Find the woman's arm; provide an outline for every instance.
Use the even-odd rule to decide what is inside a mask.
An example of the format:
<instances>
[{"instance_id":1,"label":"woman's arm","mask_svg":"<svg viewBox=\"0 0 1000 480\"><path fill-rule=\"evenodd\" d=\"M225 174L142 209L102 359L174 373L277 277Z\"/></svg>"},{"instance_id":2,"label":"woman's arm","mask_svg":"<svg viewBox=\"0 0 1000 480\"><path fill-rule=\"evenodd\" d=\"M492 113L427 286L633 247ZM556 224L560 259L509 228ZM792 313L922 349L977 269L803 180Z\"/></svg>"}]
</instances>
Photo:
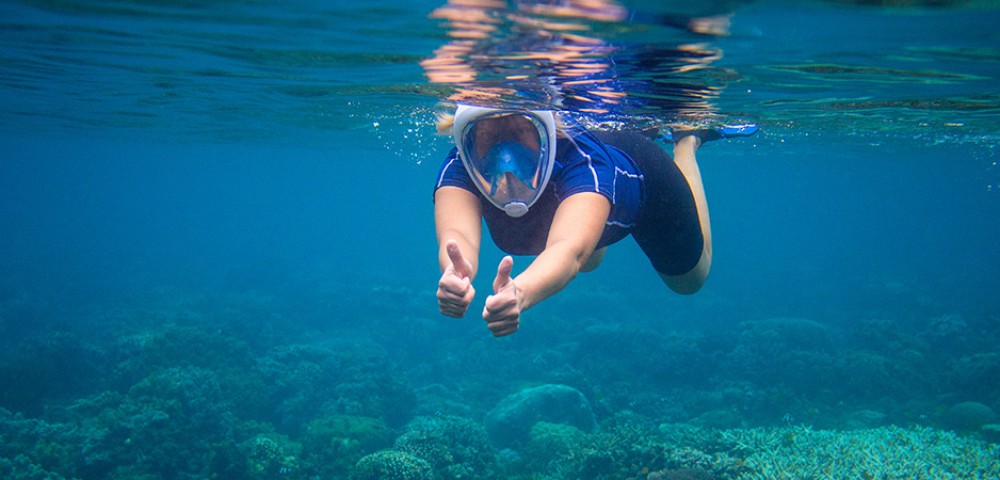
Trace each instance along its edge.
<instances>
[{"instance_id":1,"label":"woman's arm","mask_svg":"<svg viewBox=\"0 0 1000 480\"><path fill-rule=\"evenodd\" d=\"M604 230L610 211L610 203L605 196L595 193L579 193L566 198L557 208L547 240L545 249L515 280L522 296L521 301L522 310L526 310L563 289L576 276L593 252Z\"/></svg>"},{"instance_id":2,"label":"woman's arm","mask_svg":"<svg viewBox=\"0 0 1000 480\"><path fill-rule=\"evenodd\" d=\"M463 317L475 294L472 283L477 271L479 250L481 238L481 203L475 195L461 188L446 186L438 189L435 193L435 221L439 250L439 262L442 273L437 293L440 309L443 314L454 317Z\"/></svg>"},{"instance_id":3,"label":"woman's arm","mask_svg":"<svg viewBox=\"0 0 1000 480\"><path fill-rule=\"evenodd\" d=\"M531 263L527 269L515 278L511 279L512 258L506 257L501 261L494 283L494 294L487 299L483 314L485 320L495 336L507 335L517 330L520 314L563 289L577 274L592 255L604 229L610 210L610 202L603 195L588 192L575 194L562 201L556 211L543 252Z\"/></svg>"},{"instance_id":4,"label":"woman's arm","mask_svg":"<svg viewBox=\"0 0 1000 480\"><path fill-rule=\"evenodd\" d=\"M445 186L438 189L435 193L435 206L434 210L436 231L439 248L439 263L443 272L451 263L445 247L449 240L455 240L464 258L470 263L472 268L470 277L474 278L478 265L478 256L481 239L482 221L481 204L478 198L472 193L464 189L456 187Z\"/></svg>"}]
</instances>

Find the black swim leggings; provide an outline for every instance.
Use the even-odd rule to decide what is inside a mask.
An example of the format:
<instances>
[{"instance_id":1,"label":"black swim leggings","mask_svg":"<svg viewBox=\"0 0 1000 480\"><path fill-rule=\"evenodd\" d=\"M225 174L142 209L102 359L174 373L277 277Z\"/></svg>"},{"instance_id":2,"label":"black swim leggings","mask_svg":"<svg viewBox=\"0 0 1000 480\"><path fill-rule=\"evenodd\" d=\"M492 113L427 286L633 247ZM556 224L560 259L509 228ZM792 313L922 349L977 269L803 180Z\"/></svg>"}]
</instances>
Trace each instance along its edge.
<instances>
[{"instance_id":1,"label":"black swim leggings","mask_svg":"<svg viewBox=\"0 0 1000 480\"><path fill-rule=\"evenodd\" d=\"M685 178L668 153L653 140L638 132L623 131L619 132L593 132L598 139L623 151L635 160L644 177L646 191L639 218L632 231L633 236L658 273L665 275L675 276L687 273L695 267L700 259L704 248L704 240L693 193Z\"/></svg>"}]
</instances>

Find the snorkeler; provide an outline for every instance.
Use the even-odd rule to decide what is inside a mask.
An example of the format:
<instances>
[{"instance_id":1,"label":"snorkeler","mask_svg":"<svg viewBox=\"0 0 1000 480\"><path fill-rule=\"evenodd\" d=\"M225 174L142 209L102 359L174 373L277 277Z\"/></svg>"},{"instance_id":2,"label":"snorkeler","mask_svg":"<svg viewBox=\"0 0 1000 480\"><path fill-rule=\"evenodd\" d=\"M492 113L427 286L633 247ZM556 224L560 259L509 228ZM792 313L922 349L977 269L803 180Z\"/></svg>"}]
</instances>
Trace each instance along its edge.
<instances>
[{"instance_id":1,"label":"snorkeler","mask_svg":"<svg viewBox=\"0 0 1000 480\"><path fill-rule=\"evenodd\" d=\"M672 132L673 158L648 136L638 132L591 132L567 116L551 110L512 110L459 105L454 116L443 120L438 130L452 132L456 146L444 161L434 191L436 229L442 273L437 292L440 311L447 316L463 318L476 293L471 283L477 275L483 219L496 246L510 255L532 255L537 256L523 272L512 278L513 257L502 258L482 314L494 336L505 336L517 331L521 314L564 288L578 273L594 270L602 260L607 247L631 234L666 284L673 290L686 295L700 290L710 270L712 254L708 209L695 154L702 142L719 138L754 134L758 127L751 125L723 129Z\"/></svg>"}]
</instances>

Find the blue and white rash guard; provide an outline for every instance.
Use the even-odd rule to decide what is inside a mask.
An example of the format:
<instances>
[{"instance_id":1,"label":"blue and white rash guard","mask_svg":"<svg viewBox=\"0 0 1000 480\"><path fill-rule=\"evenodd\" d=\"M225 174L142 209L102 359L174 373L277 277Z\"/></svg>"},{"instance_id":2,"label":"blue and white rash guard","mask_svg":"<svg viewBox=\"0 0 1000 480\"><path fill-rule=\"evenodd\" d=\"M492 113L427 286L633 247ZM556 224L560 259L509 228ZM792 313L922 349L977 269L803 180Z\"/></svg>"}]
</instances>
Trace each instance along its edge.
<instances>
[{"instance_id":1,"label":"blue and white rash guard","mask_svg":"<svg viewBox=\"0 0 1000 480\"><path fill-rule=\"evenodd\" d=\"M473 193L481 200L483 215L492 239L502 251L514 255L537 255L544 249L550 226L559 203L570 196L581 192L593 192L601 194L611 202L611 210L597 248L612 244L629 235L639 216L644 197L644 179L635 161L619 149L601 142L580 125L574 123L565 126L557 142L557 150L551 178L542 195L523 217L513 218L489 202L478 190L464 167L456 149L451 149L439 173L435 189L445 186L459 187Z\"/></svg>"}]
</instances>

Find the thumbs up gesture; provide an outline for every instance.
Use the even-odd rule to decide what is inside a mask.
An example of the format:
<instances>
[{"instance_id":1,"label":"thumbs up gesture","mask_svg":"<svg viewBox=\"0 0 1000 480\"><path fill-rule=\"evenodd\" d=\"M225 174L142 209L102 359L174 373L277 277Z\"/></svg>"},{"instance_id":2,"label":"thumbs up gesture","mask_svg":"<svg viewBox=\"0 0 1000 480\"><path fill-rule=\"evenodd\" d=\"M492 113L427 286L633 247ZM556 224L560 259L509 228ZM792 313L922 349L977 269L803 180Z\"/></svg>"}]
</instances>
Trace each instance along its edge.
<instances>
[{"instance_id":1,"label":"thumbs up gesture","mask_svg":"<svg viewBox=\"0 0 1000 480\"><path fill-rule=\"evenodd\" d=\"M440 312L445 315L457 318L464 316L468 307L475 295L475 290L471 283L471 277L472 266L463 256L457 242L453 240L449 240L446 245L446 251L450 260L450 265L445 269L439 282L439 287L437 291Z\"/></svg>"},{"instance_id":2,"label":"thumbs up gesture","mask_svg":"<svg viewBox=\"0 0 1000 480\"><path fill-rule=\"evenodd\" d=\"M493 286L494 294L487 297L483 313L483 317L495 337L508 335L517 331L519 324L520 309L519 298L519 291L511 276L513 261L512 257L506 256L501 260Z\"/></svg>"}]
</instances>

